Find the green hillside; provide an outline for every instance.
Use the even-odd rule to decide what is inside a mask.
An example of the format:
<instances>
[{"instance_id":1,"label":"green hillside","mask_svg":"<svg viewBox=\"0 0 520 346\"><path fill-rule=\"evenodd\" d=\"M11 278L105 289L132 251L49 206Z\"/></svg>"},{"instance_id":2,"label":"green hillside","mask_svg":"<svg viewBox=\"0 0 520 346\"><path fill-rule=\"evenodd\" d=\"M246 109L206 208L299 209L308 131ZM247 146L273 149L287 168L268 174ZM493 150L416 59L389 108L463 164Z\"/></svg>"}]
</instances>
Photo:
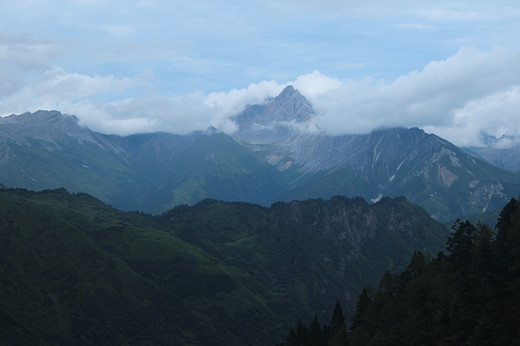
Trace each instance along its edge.
<instances>
[{"instance_id":1,"label":"green hillside","mask_svg":"<svg viewBox=\"0 0 520 346\"><path fill-rule=\"evenodd\" d=\"M18 189L5 189L0 191L0 339L19 344L126 344L266 345L279 340L290 326L303 316L328 316L333 302L339 298L349 314L353 312L355 300L362 287L389 268L403 268L414 249L435 253L442 248L447 230L428 216L423 210L404 199L385 199L373 206L360 199L333 198L329 201L315 200L276 204L269 208L243 203L230 203L206 200L192 207L180 206L160 216L118 211L86 194L70 194L63 189L34 192Z\"/></svg>"},{"instance_id":2,"label":"green hillside","mask_svg":"<svg viewBox=\"0 0 520 346\"><path fill-rule=\"evenodd\" d=\"M285 188L281 178L278 178L275 168L263 161L259 156L240 145L230 137L221 133L198 132L185 136L167 134L139 135L121 138L121 145L132 158L129 162L130 170L135 173L124 194L112 198L109 203L127 210L139 210L158 214L181 204L194 204L208 197L229 201L255 201L261 204L267 204Z\"/></svg>"}]
</instances>

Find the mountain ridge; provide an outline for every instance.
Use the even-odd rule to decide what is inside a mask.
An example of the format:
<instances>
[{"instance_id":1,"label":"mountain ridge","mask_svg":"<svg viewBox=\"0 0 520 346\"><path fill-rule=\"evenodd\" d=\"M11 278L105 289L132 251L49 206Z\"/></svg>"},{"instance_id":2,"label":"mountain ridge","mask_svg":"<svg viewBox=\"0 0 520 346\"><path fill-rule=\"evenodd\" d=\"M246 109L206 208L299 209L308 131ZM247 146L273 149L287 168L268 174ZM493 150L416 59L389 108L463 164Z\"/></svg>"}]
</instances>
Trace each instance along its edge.
<instances>
[{"instance_id":1,"label":"mountain ridge","mask_svg":"<svg viewBox=\"0 0 520 346\"><path fill-rule=\"evenodd\" d=\"M352 199L339 196L326 200L279 202L268 208L253 204L206 199L193 206L179 206L159 216L133 212L121 212L84 193L72 194L63 189L34 192L21 189L0 189L0 269L3 297L0 301L0 339L26 344L61 343L137 344L142 343L192 345L271 345L302 316L309 318L313 315L328 316L331 311L322 309L340 298L347 312L353 311L355 298L367 281L374 280L388 268L402 269L415 249L435 253L443 248L448 230L429 216L424 210L404 199L385 199L371 206L360 198Z\"/></svg>"},{"instance_id":2,"label":"mountain ridge","mask_svg":"<svg viewBox=\"0 0 520 346\"><path fill-rule=\"evenodd\" d=\"M446 140L416 128L404 128L376 130L364 135L345 135L331 136L322 132L307 133L292 125L304 124L315 116L310 103L292 86L287 86L281 94L262 105L252 105L234 118L241 124L238 131L231 136L218 131L198 131L184 136L165 133L139 134L124 137L100 134L80 126L75 117L62 115L56 111L29 113L0 119L0 182L9 187L19 187L37 190L61 187L77 192L87 192L119 208L159 213L180 204L193 204L205 198L259 203L266 206L281 200L316 198L328 198L335 195L360 196L373 202L385 196L395 197L403 195L422 206L437 219L445 221L498 209L510 198L520 194L520 173L497 168L466 153Z\"/></svg>"}]
</instances>

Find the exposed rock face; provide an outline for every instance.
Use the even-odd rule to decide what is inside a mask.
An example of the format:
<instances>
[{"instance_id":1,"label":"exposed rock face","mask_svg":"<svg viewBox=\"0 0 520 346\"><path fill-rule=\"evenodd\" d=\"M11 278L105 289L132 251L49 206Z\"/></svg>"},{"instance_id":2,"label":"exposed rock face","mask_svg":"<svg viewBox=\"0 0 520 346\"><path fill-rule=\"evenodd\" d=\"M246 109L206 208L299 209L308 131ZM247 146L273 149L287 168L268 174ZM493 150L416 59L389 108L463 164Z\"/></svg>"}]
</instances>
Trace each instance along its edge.
<instances>
[{"instance_id":1,"label":"exposed rock face","mask_svg":"<svg viewBox=\"0 0 520 346\"><path fill-rule=\"evenodd\" d=\"M230 263L253 273L275 291L282 295L284 300L299 300L301 304L322 309L339 298L350 313L355 305L355 298L368 281L375 282L387 268L399 270L407 264L413 251L419 250L429 253L436 253L444 246L449 230L434 220L421 208L401 197L394 199L384 198L376 204L370 204L361 198L349 198L335 196L326 201L319 199L275 203L269 208L236 203L228 204L212 200L206 200L192 207L183 206L173 209L163 216L174 225L189 226L189 232L183 233L185 237L215 256L225 256ZM235 228L231 226L238 216L242 226ZM250 252L238 251L238 246L254 250ZM320 318L327 318L330 313L326 312Z\"/></svg>"},{"instance_id":2,"label":"exposed rock face","mask_svg":"<svg viewBox=\"0 0 520 346\"><path fill-rule=\"evenodd\" d=\"M76 117L62 114L57 111L40 111L33 113L27 113L0 118L0 182L9 187L20 187L35 190L63 187L73 191L90 193L106 201L110 200L110 196L117 191L121 183L121 175L127 162L127 155L123 148L114 141L112 137L99 134L79 125Z\"/></svg>"},{"instance_id":3,"label":"exposed rock face","mask_svg":"<svg viewBox=\"0 0 520 346\"><path fill-rule=\"evenodd\" d=\"M247 129L259 125L265 125L269 126L275 123L301 122L306 121L313 117L315 114L310 103L294 87L289 85L277 96L264 105L253 105L249 107L241 113L234 117L234 121L236 122L240 129Z\"/></svg>"},{"instance_id":4,"label":"exposed rock face","mask_svg":"<svg viewBox=\"0 0 520 346\"><path fill-rule=\"evenodd\" d=\"M292 86L287 86L279 95L263 105L252 105L233 118L239 129L235 137L241 140L251 143L267 143L283 141L293 134L292 126L299 123L302 123L312 118L315 114L311 104Z\"/></svg>"},{"instance_id":5,"label":"exposed rock face","mask_svg":"<svg viewBox=\"0 0 520 346\"><path fill-rule=\"evenodd\" d=\"M0 136L1 140L17 145L31 147L32 145L39 146L44 146L49 152L61 148L65 145L73 143L91 143L103 148L112 150L118 154L123 150L109 141L106 137L79 125L78 120L75 116L63 114L57 111L43 111L41 110L33 113L27 113L0 118Z\"/></svg>"},{"instance_id":6,"label":"exposed rock face","mask_svg":"<svg viewBox=\"0 0 520 346\"><path fill-rule=\"evenodd\" d=\"M375 202L386 196L403 195L424 207L436 218L447 221L464 215L481 213L493 209L500 209L507 200L520 192L520 175L503 171L468 154L445 140L416 128L407 129L403 128L380 130L364 135L351 134L334 136L323 133L306 133L291 125L295 123L300 124L311 118L309 108L305 108L302 117L284 109L297 110L307 103L301 100L301 95L296 98L287 97L285 91L279 97L283 102L276 99L263 106L253 106L245 110L237 119L257 119L244 124L235 137L248 144L254 151L262 153L265 159L283 173L291 172L294 179L291 183L290 190L282 197L286 200L314 197L329 197L337 193L349 196L360 196ZM275 114L284 113L284 122L274 122ZM497 188L505 183L508 187L503 189ZM287 102L296 102L290 107Z\"/></svg>"}]
</instances>

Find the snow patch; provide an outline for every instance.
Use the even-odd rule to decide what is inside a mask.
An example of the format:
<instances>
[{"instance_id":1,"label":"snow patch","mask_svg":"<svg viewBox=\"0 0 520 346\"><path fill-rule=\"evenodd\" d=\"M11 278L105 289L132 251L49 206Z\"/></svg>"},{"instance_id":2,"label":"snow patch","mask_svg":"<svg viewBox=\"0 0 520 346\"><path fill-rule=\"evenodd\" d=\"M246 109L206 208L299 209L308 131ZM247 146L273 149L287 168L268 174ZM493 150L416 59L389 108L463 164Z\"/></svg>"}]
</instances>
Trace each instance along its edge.
<instances>
[{"instance_id":1,"label":"snow patch","mask_svg":"<svg viewBox=\"0 0 520 346\"><path fill-rule=\"evenodd\" d=\"M383 195L381 193L376 197L369 200L373 203L376 203L380 201L382 199Z\"/></svg>"}]
</instances>

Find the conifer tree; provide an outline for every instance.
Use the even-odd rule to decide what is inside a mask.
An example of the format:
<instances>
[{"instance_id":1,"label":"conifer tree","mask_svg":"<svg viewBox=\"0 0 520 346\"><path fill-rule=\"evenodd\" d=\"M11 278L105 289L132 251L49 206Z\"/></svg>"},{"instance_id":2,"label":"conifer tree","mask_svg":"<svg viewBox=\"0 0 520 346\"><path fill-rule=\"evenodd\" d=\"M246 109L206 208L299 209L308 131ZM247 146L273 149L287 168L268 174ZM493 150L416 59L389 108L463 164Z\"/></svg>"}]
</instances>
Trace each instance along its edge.
<instances>
[{"instance_id":1,"label":"conifer tree","mask_svg":"<svg viewBox=\"0 0 520 346\"><path fill-rule=\"evenodd\" d=\"M450 253L449 260L461 266L461 269L466 267L471 261L472 257L473 241L476 235L476 228L468 221L460 222L462 221L457 220L457 223L453 227L454 231L450 237L448 237L447 248Z\"/></svg>"},{"instance_id":2,"label":"conifer tree","mask_svg":"<svg viewBox=\"0 0 520 346\"><path fill-rule=\"evenodd\" d=\"M371 298L368 292L368 288L366 286L362 291L358 299L355 314L352 320L351 329L353 331L357 328L363 325L364 325L365 321L364 315L367 309L371 302Z\"/></svg>"},{"instance_id":3,"label":"conifer tree","mask_svg":"<svg viewBox=\"0 0 520 346\"><path fill-rule=\"evenodd\" d=\"M343 346L348 345L348 337L346 328L345 323L345 319L341 305L339 301L337 301L334 309L330 327L330 331L329 344L331 346Z\"/></svg>"}]
</instances>

